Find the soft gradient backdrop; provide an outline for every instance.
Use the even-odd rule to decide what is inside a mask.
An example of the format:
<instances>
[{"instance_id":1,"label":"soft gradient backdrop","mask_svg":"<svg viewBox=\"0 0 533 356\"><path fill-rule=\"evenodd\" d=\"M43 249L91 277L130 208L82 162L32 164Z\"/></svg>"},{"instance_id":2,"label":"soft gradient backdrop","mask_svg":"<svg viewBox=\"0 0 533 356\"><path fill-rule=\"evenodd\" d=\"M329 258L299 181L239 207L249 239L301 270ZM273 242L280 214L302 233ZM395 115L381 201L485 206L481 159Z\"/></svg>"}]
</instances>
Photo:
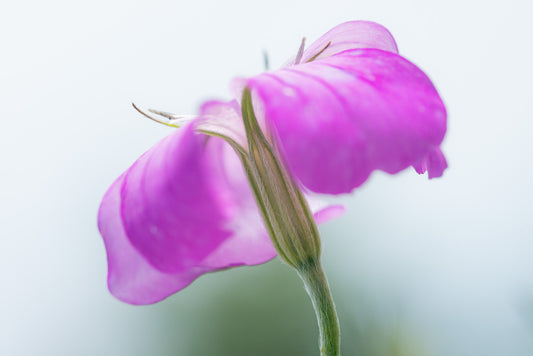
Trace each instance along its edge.
<instances>
[{"instance_id":1,"label":"soft gradient backdrop","mask_svg":"<svg viewBox=\"0 0 533 356\"><path fill-rule=\"evenodd\" d=\"M449 130L443 146L450 166L442 179L428 181L411 170L394 177L376 173L356 194L342 198L349 208L345 216L323 226L324 263L340 313L344 355L520 356L533 354L533 147L533 64L531 2L523 0L497 1L450 0L252 1L34 1L2 2L0 17L0 355L27 355L180 355L203 356L234 355L317 355L317 330L311 305L296 275L277 260L258 267L242 268L202 277L184 291L154 306L134 307L113 299L106 289L106 263L104 247L95 225L99 201L110 183L144 151L171 130L141 117L129 103L180 113L195 113L203 100L213 98L229 99L228 83L233 76L258 74L263 68L262 50L267 50L274 68L296 53L302 36L311 41L339 22L356 19L374 20L386 26L395 36L402 54L427 72L442 95L449 111Z\"/></svg>"}]
</instances>

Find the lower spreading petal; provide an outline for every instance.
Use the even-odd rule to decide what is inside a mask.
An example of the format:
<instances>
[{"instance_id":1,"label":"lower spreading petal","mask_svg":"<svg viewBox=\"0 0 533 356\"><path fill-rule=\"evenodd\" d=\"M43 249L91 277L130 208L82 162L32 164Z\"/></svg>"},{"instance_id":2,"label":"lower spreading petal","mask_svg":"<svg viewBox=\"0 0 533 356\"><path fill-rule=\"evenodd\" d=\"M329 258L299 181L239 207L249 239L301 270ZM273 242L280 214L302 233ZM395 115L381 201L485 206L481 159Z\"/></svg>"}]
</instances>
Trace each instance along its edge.
<instances>
[{"instance_id":1,"label":"lower spreading petal","mask_svg":"<svg viewBox=\"0 0 533 356\"><path fill-rule=\"evenodd\" d=\"M183 288L202 273L239 265L264 263L276 255L263 226L237 157L230 147L223 140L195 133L192 126L188 126L165 138L145 154L115 182L103 199L99 214L99 227L106 244L108 255L110 289L118 298L131 303L142 304L156 302Z\"/></svg>"},{"instance_id":2,"label":"lower spreading petal","mask_svg":"<svg viewBox=\"0 0 533 356\"><path fill-rule=\"evenodd\" d=\"M265 229L240 161L231 147L221 139L197 133L193 124L180 129L161 141L148 151L115 181L103 198L98 215L98 225L106 246L108 262L108 285L111 292L119 299L132 304L150 304L161 300L187 286L199 276L205 273L236 266L261 264L275 257L276 253ZM317 220L323 221L332 216L327 209L333 209L324 204L314 205ZM234 103L221 103L216 105L232 107Z\"/></svg>"}]
</instances>

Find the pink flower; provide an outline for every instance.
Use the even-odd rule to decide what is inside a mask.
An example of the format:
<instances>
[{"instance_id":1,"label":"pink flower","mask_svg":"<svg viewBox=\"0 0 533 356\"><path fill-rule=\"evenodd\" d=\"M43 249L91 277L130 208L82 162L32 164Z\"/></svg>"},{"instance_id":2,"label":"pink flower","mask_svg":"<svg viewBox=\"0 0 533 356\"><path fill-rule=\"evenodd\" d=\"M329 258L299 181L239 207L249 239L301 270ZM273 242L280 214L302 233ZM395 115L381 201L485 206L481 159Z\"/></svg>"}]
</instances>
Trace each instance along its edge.
<instances>
[{"instance_id":1,"label":"pink flower","mask_svg":"<svg viewBox=\"0 0 533 356\"><path fill-rule=\"evenodd\" d=\"M283 68L247 79L237 79L233 85L237 100L226 102L211 101L204 104L198 117L158 143L141 157L113 183L104 197L99 211L98 224L106 246L109 267L108 284L110 291L118 298L131 304L147 304L159 301L185 287L202 274L235 266L261 264L276 256L235 149L246 153L247 147L239 100L243 87L251 90L255 114L263 131L270 132L293 178L311 192L332 194L348 193L365 182L374 169L393 174L413 165L419 174L428 171L429 178L441 176L447 164L439 147L446 131L446 112L438 93L426 75L417 67L399 55L392 35L382 26L369 22L356 21L342 24L332 29ZM343 211L340 206L328 206L309 200L318 223L334 217Z\"/></svg>"}]
</instances>

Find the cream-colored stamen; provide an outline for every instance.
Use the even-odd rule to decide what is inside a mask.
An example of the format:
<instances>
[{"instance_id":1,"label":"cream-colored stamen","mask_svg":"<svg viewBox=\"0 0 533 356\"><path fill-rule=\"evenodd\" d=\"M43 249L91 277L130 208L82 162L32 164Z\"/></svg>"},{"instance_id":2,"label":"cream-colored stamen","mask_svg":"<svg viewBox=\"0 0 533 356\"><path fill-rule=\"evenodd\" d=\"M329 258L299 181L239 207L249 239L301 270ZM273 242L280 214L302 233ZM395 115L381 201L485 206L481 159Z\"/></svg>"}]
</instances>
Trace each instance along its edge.
<instances>
[{"instance_id":1,"label":"cream-colored stamen","mask_svg":"<svg viewBox=\"0 0 533 356\"><path fill-rule=\"evenodd\" d=\"M166 120L161 118L152 116L148 114L140 109L133 103L131 104L139 113L148 118L154 121L164 125L177 128L191 121L197 117L193 115L177 115L162 111L152 109L148 109L150 112L165 118Z\"/></svg>"}]
</instances>

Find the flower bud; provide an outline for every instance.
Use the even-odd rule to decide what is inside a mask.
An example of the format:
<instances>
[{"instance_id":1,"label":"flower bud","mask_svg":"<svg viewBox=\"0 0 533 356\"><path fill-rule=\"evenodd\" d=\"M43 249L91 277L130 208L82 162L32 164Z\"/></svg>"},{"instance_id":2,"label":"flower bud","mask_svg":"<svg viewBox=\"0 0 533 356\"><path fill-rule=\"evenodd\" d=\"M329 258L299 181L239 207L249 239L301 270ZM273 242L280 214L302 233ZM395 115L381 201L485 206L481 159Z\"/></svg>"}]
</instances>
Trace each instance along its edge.
<instances>
[{"instance_id":1,"label":"flower bud","mask_svg":"<svg viewBox=\"0 0 533 356\"><path fill-rule=\"evenodd\" d=\"M320 240L314 217L298 184L292 177L285 164L271 132L263 132L254 113L251 93L249 89L245 87L242 98L242 116L246 132L248 144L248 153L241 156L246 172L271 239L281 259L293 267L300 269L318 260L320 255Z\"/></svg>"}]
</instances>

